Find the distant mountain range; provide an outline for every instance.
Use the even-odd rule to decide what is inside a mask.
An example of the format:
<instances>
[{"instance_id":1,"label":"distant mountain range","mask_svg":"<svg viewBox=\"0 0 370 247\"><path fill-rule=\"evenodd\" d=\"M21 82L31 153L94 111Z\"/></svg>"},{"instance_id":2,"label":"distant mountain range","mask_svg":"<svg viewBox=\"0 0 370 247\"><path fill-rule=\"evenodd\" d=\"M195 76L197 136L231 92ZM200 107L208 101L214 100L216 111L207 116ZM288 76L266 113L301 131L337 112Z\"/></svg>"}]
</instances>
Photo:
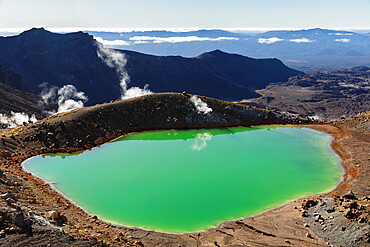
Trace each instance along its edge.
<instances>
[{"instance_id":1,"label":"distant mountain range","mask_svg":"<svg viewBox=\"0 0 370 247\"><path fill-rule=\"evenodd\" d=\"M121 86L122 72L111 66L98 55L100 47L91 35L82 32L63 34L52 33L41 28L34 28L19 35L10 37L0 37L0 63L6 69L14 70L21 76L22 80L10 86L37 94L41 92L40 84L47 82L52 86L62 87L67 84L73 85L79 90L84 92L89 98L87 105L106 102L120 98L121 92ZM301 72L288 68L279 59L254 59L240 55L230 54L217 50L191 58L186 58L178 56L153 56L125 50L106 50L106 52L124 55L127 61L125 68L130 78L129 87L137 86L142 88L149 83L149 89L155 92L184 92L193 93L222 99L239 100L256 96L255 89L263 88L271 82L285 81L291 76L301 74Z\"/></svg>"},{"instance_id":2,"label":"distant mountain range","mask_svg":"<svg viewBox=\"0 0 370 247\"><path fill-rule=\"evenodd\" d=\"M271 31L259 34L234 33L221 30L205 30L186 32L152 31L140 32L117 33L103 32L88 32L106 45L116 48L132 50L161 56L176 55L191 57L211 50L220 49L226 52L235 53L252 57L264 58L265 57L275 57L280 59L289 66L300 69L305 70L312 68L334 69L348 67L363 65L370 66L370 38L369 34L362 34L353 32L321 29L318 28L314 29L293 31Z\"/></svg>"}]
</instances>

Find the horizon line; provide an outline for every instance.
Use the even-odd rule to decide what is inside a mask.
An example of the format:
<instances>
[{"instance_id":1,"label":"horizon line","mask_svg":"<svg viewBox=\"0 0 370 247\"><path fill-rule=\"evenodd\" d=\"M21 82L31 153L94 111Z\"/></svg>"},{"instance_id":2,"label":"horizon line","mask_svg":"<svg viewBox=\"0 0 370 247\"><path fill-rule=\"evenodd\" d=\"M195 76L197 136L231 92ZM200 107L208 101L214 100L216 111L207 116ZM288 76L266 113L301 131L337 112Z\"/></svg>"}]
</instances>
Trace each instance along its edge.
<instances>
[{"instance_id":1,"label":"horizon line","mask_svg":"<svg viewBox=\"0 0 370 247\"><path fill-rule=\"evenodd\" d=\"M370 31L370 27L314 27L292 28L237 28L217 27L201 28L197 27L181 28L165 28L167 27L159 28L137 28L129 27L131 28L113 27L52 27L35 26L31 27L26 27L8 28L0 27L0 33L20 33L36 27L37 29L42 27L49 31L56 32L76 32L80 31L101 32L109 32L126 33L130 32L159 31L184 32L196 31L205 30L222 30L232 32L250 32L254 33L272 31L291 31L304 30L315 29L317 28L322 29L344 31Z\"/></svg>"}]
</instances>

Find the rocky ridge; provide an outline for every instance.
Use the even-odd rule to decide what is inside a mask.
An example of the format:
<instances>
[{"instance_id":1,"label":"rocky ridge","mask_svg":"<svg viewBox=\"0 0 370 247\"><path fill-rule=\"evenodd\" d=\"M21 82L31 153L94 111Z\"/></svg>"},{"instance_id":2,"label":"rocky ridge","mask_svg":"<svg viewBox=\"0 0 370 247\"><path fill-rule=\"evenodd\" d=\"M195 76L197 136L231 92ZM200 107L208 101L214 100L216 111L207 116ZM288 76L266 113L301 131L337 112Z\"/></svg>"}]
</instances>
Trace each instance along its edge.
<instances>
[{"instance_id":1,"label":"rocky ridge","mask_svg":"<svg viewBox=\"0 0 370 247\"><path fill-rule=\"evenodd\" d=\"M312 119L296 114L268 111L201 96L197 97L213 111L209 113L199 112L194 104L190 99L192 95L185 93L164 93L150 95L122 101L116 101L111 103L93 106L51 116L28 126L21 126L3 134L0 139L0 147L4 150L23 150L32 143L32 149L45 152L57 149L67 151L71 149L87 149L106 142L127 133L139 131L178 128L192 128L265 124L305 123L314 121Z\"/></svg>"}]
</instances>

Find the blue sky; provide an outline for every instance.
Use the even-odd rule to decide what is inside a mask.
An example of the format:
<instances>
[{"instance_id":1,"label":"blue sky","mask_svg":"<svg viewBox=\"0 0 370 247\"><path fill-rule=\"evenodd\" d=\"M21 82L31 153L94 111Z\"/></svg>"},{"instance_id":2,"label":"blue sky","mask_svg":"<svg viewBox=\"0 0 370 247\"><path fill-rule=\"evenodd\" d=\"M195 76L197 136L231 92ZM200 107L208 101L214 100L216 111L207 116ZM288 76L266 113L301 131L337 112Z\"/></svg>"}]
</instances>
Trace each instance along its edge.
<instances>
[{"instance_id":1,"label":"blue sky","mask_svg":"<svg viewBox=\"0 0 370 247\"><path fill-rule=\"evenodd\" d=\"M293 28L310 28L314 27L329 28L355 28L370 29L370 0L0 0L0 28L18 28L38 26L43 26L47 28L58 27L89 27L104 28L108 27L131 28L254 28L260 29Z\"/></svg>"}]
</instances>

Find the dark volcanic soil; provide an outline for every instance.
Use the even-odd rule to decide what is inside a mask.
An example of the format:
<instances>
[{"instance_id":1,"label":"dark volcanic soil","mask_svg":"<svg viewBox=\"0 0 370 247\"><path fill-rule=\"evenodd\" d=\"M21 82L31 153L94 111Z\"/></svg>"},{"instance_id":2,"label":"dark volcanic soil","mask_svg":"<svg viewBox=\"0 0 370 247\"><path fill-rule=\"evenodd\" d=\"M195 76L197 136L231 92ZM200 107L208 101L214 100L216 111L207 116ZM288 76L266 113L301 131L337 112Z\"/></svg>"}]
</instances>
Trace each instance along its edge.
<instances>
[{"instance_id":1,"label":"dark volcanic soil","mask_svg":"<svg viewBox=\"0 0 370 247\"><path fill-rule=\"evenodd\" d=\"M7 130L0 130L1 169L6 174L0 178L1 201L0 246L20 246L24 243L40 246L50 245L55 246L71 245L76 246L102 245L121 246L294 246L327 246L326 241L336 242L325 236L330 230L321 233L315 228L305 227L306 217L302 217L302 211L306 209L307 199L296 201L282 207L250 218L224 223L218 227L201 233L185 234L167 234L110 225L94 217L90 216L57 193L42 181L23 171L20 166L21 162L27 158L41 153L81 151L103 143L130 132L137 131L159 129L212 127L285 123L312 123L309 119L298 116L263 110L203 97L199 97L214 110L209 114L199 113L189 99L191 95L183 94L157 94L129 100L94 106L57 115L30 125ZM365 142L364 133L355 129L348 131L344 128L331 125L307 125L306 126L332 134L335 138L333 146L343 159L347 171L344 182L336 190L321 198L330 198L343 195L350 189L360 198L369 194L369 142ZM350 219L346 218L343 211L337 216L364 230L364 224L359 217L365 217L366 223L368 219L368 205L363 208L351 209L356 216ZM364 244L367 240L366 232L360 231L361 239L355 243ZM352 235L349 234L344 243L352 243ZM361 120L361 125L369 119ZM312 196L313 200L317 200L318 196ZM359 204L365 204L363 199Z\"/></svg>"}]
</instances>

